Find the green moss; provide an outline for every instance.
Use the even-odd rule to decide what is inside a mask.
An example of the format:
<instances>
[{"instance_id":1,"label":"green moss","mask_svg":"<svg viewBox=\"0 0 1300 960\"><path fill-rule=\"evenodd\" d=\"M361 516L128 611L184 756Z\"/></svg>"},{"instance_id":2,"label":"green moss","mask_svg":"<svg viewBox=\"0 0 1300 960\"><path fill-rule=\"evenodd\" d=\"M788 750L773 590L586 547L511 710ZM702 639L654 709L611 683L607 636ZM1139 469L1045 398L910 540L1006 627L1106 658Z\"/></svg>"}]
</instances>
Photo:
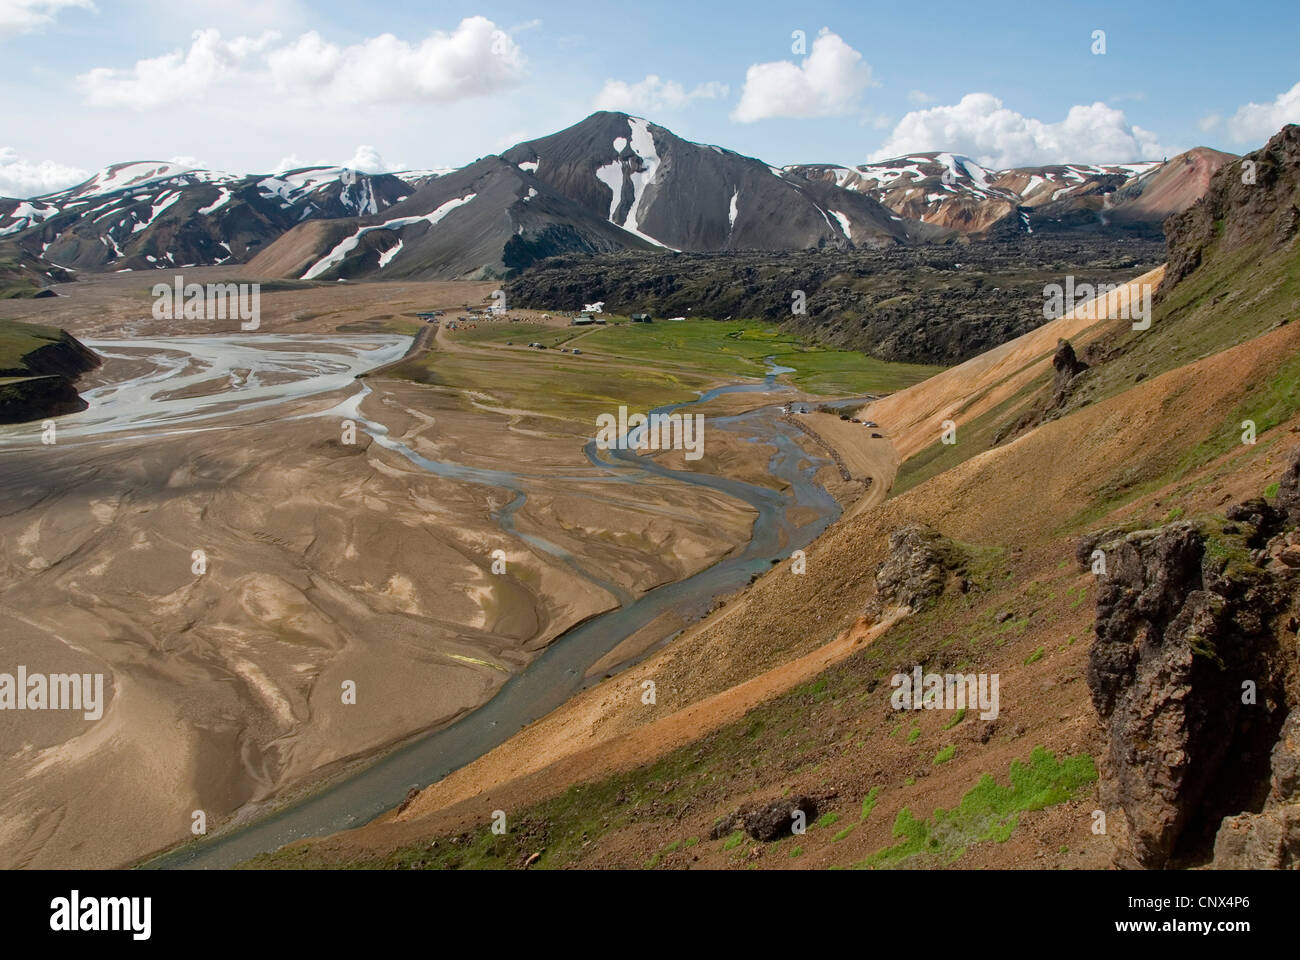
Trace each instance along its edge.
<instances>
[{"instance_id":1,"label":"green moss","mask_svg":"<svg viewBox=\"0 0 1300 960\"><path fill-rule=\"evenodd\" d=\"M727 851L731 850L738 846L744 839L744 835L743 831L737 830L727 837L723 844L722 850Z\"/></svg>"},{"instance_id":2,"label":"green moss","mask_svg":"<svg viewBox=\"0 0 1300 960\"><path fill-rule=\"evenodd\" d=\"M950 744L940 749L932 761L932 765L940 765L950 761L955 754L955 745Z\"/></svg>"},{"instance_id":3,"label":"green moss","mask_svg":"<svg viewBox=\"0 0 1300 960\"><path fill-rule=\"evenodd\" d=\"M832 811L824 814L815 822L818 827L828 827L833 825L840 819L837 813Z\"/></svg>"},{"instance_id":4,"label":"green moss","mask_svg":"<svg viewBox=\"0 0 1300 960\"><path fill-rule=\"evenodd\" d=\"M860 868L896 867L906 863L940 866L949 864L960 858L971 844L982 842L1003 842L1012 835L1022 812L1042 809L1067 801L1098 777L1092 758L1085 753L1059 761L1054 755L1039 745L1031 753L1028 764L1013 760L1009 773L1010 786L1003 786L986 773L952 811L937 807L929 820L917 819L906 806L898 813L892 833L898 842L871 855L855 865Z\"/></svg>"},{"instance_id":5,"label":"green moss","mask_svg":"<svg viewBox=\"0 0 1300 960\"><path fill-rule=\"evenodd\" d=\"M853 832L856 825L851 824L846 827L834 835L831 842L838 842L844 839Z\"/></svg>"},{"instance_id":6,"label":"green moss","mask_svg":"<svg viewBox=\"0 0 1300 960\"><path fill-rule=\"evenodd\" d=\"M880 786L876 786L871 788L863 801L861 811L860 822L865 822L868 818L875 807L880 790Z\"/></svg>"},{"instance_id":7,"label":"green moss","mask_svg":"<svg viewBox=\"0 0 1300 960\"><path fill-rule=\"evenodd\" d=\"M943 726L942 730L948 730L954 727L962 721L966 714L967 708L963 706L958 708L949 722Z\"/></svg>"},{"instance_id":8,"label":"green moss","mask_svg":"<svg viewBox=\"0 0 1300 960\"><path fill-rule=\"evenodd\" d=\"M1040 646L1029 655L1023 662L1027 665L1037 662L1043 657L1045 650L1044 646Z\"/></svg>"}]
</instances>

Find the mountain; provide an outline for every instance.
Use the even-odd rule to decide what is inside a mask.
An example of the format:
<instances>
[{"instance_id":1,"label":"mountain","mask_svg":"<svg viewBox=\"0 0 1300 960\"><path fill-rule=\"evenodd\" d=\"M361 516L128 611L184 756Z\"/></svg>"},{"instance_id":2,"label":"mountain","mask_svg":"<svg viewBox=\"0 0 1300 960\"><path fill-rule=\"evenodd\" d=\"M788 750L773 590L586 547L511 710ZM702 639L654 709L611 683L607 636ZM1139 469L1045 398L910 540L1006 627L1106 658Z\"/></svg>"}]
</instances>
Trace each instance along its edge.
<instances>
[{"instance_id":1,"label":"mountain","mask_svg":"<svg viewBox=\"0 0 1300 960\"><path fill-rule=\"evenodd\" d=\"M271 175L237 175L154 161L114 164L76 187L29 200L0 199L0 240L14 244L11 290L30 293L68 271L116 271L246 262L265 275L315 279L508 277L549 256L659 250L695 253L876 249L974 234L996 237L1035 232L1130 234L1158 240L1162 220L1202 196L1211 175L1231 156L1201 147L1166 162L1028 167L996 171L953 153L925 153L851 167L817 164L778 168L716 145L693 143L650 121L622 113L597 112L574 125L456 169L370 175L337 167L307 167Z\"/></svg>"},{"instance_id":2,"label":"mountain","mask_svg":"<svg viewBox=\"0 0 1300 960\"><path fill-rule=\"evenodd\" d=\"M552 136L519 144L504 153L502 158L532 172L536 178L593 212L664 247L684 251L804 249L855 245L882 246L939 235L936 231L909 225L868 197L825 183L811 183L757 160L720 147L689 142L646 120L620 113L600 112Z\"/></svg>"},{"instance_id":3,"label":"mountain","mask_svg":"<svg viewBox=\"0 0 1300 960\"><path fill-rule=\"evenodd\" d=\"M306 219L349 217L383 210L412 193L414 186L391 174L371 175L336 167L306 167L272 175L235 175L159 162L132 162L112 165L85 182L69 189L29 200L0 199L0 238L10 238L24 254L70 270L101 271L241 262L294 225ZM422 170L411 177L417 183L428 183L437 174Z\"/></svg>"},{"instance_id":4,"label":"mountain","mask_svg":"<svg viewBox=\"0 0 1300 960\"><path fill-rule=\"evenodd\" d=\"M599 253L623 249L650 250L655 244L594 214L502 157L489 156L430 182L381 215L304 223L289 231L250 262L250 269L259 274L323 280L360 277L385 278L436 278L500 276L560 252Z\"/></svg>"},{"instance_id":5,"label":"mountain","mask_svg":"<svg viewBox=\"0 0 1300 960\"><path fill-rule=\"evenodd\" d=\"M923 153L852 167L821 164L788 166L786 172L813 182L830 183L870 196L898 215L968 233L986 233L1079 230L1143 233L1158 237L1163 219L1185 209L1205 192L1211 175L1234 155L1200 147L1168 160L1101 165L1067 164L992 170L965 156L948 153Z\"/></svg>"},{"instance_id":6,"label":"mountain","mask_svg":"<svg viewBox=\"0 0 1300 960\"><path fill-rule=\"evenodd\" d=\"M306 279L372 276L432 279L510 275L541 259L559 254L661 249L684 251L789 250L890 246L947 235L944 229L908 222L861 193L791 175L759 161L716 146L695 144L645 119L601 111L554 135L526 142L433 181L383 215L295 228L251 264Z\"/></svg>"}]
</instances>

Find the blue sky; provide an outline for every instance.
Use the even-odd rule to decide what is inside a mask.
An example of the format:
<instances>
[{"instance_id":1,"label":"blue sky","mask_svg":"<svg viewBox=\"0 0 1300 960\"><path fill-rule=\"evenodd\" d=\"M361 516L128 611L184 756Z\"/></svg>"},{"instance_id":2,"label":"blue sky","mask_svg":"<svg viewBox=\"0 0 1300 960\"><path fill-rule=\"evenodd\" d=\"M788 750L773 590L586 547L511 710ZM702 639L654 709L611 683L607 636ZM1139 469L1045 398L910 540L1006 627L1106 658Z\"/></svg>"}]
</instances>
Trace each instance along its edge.
<instances>
[{"instance_id":1,"label":"blue sky","mask_svg":"<svg viewBox=\"0 0 1300 960\"><path fill-rule=\"evenodd\" d=\"M979 4L724 2L393 3L322 0L0 0L0 121L0 195L30 194L118 160L186 158L233 172L266 171L285 163L351 162L377 169L455 166L576 122L600 105L643 115L691 139L718 143L773 163L816 162L858 163L890 153L951 148L991 165L1152 159L1200 144L1237 152L1257 147L1284 122L1300 121L1300 23L1294 3L1277 0L1227 7L1220 3ZM1093 31L1105 31L1105 54L1093 54ZM806 34L802 51L792 50L796 29Z\"/></svg>"}]
</instances>

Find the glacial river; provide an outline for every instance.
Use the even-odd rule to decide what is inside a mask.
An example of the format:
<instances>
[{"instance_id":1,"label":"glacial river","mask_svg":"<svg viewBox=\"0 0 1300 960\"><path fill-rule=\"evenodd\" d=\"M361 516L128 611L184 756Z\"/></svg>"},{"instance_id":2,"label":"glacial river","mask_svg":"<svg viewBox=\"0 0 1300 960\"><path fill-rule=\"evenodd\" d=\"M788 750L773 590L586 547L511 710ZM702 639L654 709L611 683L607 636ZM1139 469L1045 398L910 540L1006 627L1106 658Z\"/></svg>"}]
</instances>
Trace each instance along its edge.
<instances>
[{"instance_id":1,"label":"glacial river","mask_svg":"<svg viewBox=\"0 0 1300 960\"><path fill-rule=\"evenodd\" d=\"M298 800L281 805L148 862L152 868L225 868L293 841L359 826L400 804L412 786L424 787L477 758L581 691L589 668L632 634L668 611L690 620L707 610L715 596L732 592L816 538L841 513L838 504L813 476L827 461L809 456L796 442L799 432L781 419L774 404L735 416L708 419L707 431L730 430L745 441L772 446L769 473L789 484L784 493L726 477L669 468L630 451L598 450L593 439L585 448L588 465L572 478L634 484L653 476L713 489L750 504L758 514L744 549L687 578L657 587L638 598L586 570L561 547L514 529L513 516L526 500L528 481L563 482L566 477L543 477L428 459L388 435L386 428L361 414L361 403L369 388L354 377L402 356L411 339L393 336L326 337L246 336L86 342L104 356L143 364L147 369L134 378L85 392L90 409L58 419L59 438L95 439L107 433L166 433L221 428L223 421L254 411L260 420L275 416L274 406L346 389L346 399L321 411L285 413L291 417L350 417L381 446L434 474L513 491L516 496L496 513L501 529L570 564L582 576L612 593L622 605L572 628L549 645L529 666L509 679L489 702L449 725L416 738ZM716 388L689 402L666 406L654 412L682 412L725 393L782 391L775 378L791 369L770 364L766 379ZM34 442L36 424L0 430L0 446ZM788 518L791 507L803 507L808 520L797 525Z\"/></svg>"}]
</instances>

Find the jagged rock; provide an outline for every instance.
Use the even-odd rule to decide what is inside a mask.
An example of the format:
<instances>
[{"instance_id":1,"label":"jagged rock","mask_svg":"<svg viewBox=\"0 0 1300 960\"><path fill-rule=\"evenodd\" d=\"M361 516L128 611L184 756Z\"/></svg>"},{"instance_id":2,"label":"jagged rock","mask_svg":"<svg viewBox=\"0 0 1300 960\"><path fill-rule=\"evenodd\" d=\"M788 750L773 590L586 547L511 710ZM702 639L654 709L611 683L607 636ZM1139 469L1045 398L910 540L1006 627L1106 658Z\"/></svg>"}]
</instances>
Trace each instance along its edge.
<instances>
[{"instance_id":1,"label":"jagged rock","mask_svg":"<svg viewBox=\"0 0 1300 960\"><path fill-rule=\"evenodd\" d=\"M870 612L875 615L890 607L906 607L912 610L918 610L942 594L951 578L961 580L965 562L964 554L953 542L932 529L920 524L913 524L892 532L889 539L889 554L876 573L877 594Z\"/></svg>"},{"instance_id":2,"label":"jagged rock","mask_svg":"<svg viewBox=\"0 0 1300 960\"><path fill-rule=\"evenodd\" d=\"M789 833L796 820L796 811L802 812L804 825L811 824L817 814L817 802L812 798L800 795L795 797L786 798L748 809L741 814L744 829L754 839L766 842L777 839Z\"/></svg>"},{"instance_id":3,"label":"jagged rock","mask_svg":"<svg viewBox=\"0 0 1300 960\"><path fill-rule=\"evenodd\" d=\"M1257 497L1229 506L1225 512L1226 519L1231 522L1249 524L1254 530L1247 538L1247 543L1252 547L1258 547L1266 537L1279 527L1285 519L1285 513L1272 506L1262 497Z\"/></svg>"},{"instance_id":4,"label":"jagged rock","mask_svg":"<svg viewBox=\"0 0 1300 960\"><path fill-rule=\"evenodd\" d=\"M1207 249L1217 242L1231 249L1261 236L1269 238L1275 250L1296 236L1298 225L1295 198L1300 186L1300 126L1288 124L1272 137L1266 146L1242 157L1240 161L1225 163L1212 175L1206 194L1188 209L1164 222L1168 251L1168 264L1158 295L1163 298L1180 281L1199 267ZM1253 183L1246 174L1249 169L1253 174Z\"/></svg>"},{"instance_id":5,"label":"jagged rock","mask_svg":"<svg viewBox=\"0 0 1300 960\"><path fill-rule=\"evenodd\" d=\"M796 795L757 804L737 810L714 825L710 835L712 839L720 839L741 828L751 837L762 842L769 842L790 834L797 820L796 811L802 812L804 825L810 825L818 814L818 802L815 798L804 795Z\"/></svg>"},{"instance_id":6,"label":"jagged rock","mask_svg":"<svg viewBox=\"0 0 1300 960\"><path fill-rule=\"evenodd\" d=\"M1300 800L1300 710L1292 710L1288 715L1271 755L1271 799L1280 802Z\"/></svg>"},{"instance_id":7,"label":"jagged rock","mask_svg":"<svg viewBox=\"0 0 1300 960\"><path fill-rule=\"evenodd\" d=\"M1120 539L1128 532L1125 528L1115 527L1087 534L1080 538L1076 546L1076 560L1080 570L1091 570L1093 562L1092 553L1104 545Z\"/></svg>"},{"instance_id":8,"label":"jagged rock","mask_svg":"<svg viewBox=\"0 0 1300 960\"><path fill-rule=\"evenodd\" d=\"M1288 524L1293 525L1300 524L1300 453L1293 455L1279 482L1279 487L1274 506L1275 510L1284 516Z\"/></svg>"},{"instance_id":9,"label":"jagged rock","mask_svg":"<svg viewBox=\"0 0 1300 960\"><path fill-rule=\"evenodd\" d=\"M1058 346L1052 361L1054 373L1052 391L1051 408L1058 408L1063 406L1067 398L1070 384L1077 376L1089 368L1087 364L1078 359L1072 346L1068 340L1058 340Z\"/></svg>"},{"instance_id":10,"label":"jagged rock","mask_svg":"<svg viewBox=\"0 0 1300 960\"><path fill-rule=\"evenodd\" d=\"M1215 839L1213 866L1217 869L1295 869L1300 866L1300 804L1270 809L1258 814L1246 814L1225 818Z\"/></svg>"},{"instance_id":11,"label":"jagged rock","mask_svg":"<svg viewBox=\"0 0 1300 960\"><path fill-rule=\"evenodd\" d=\"M1089 656L1088 681L1093 704L1110 731L1110 744L1103 766L1103 798L1123 808L1128 827L1128 848L1120 852L1122 862L1150 868L1166 864L1188 819L1212 783L1231 744L1241 708L1240 681L1265 675L1257 669L1269 618L1281 600L1263 571L1243 560L1246 549L1241 539L1225 538L1207 551L1205 534L1193 522L1178 521L1156 530L1137 531L1107 546L1108 574L1098 580L1096 639Z\"/></svg>"},{"instance_id":12,"label":"jagged rock","mask_svg":"<svg viewBox=\"0 0 1300 960\"><path fill-rule=\"evenodd\" d=\"M1291 710L1271 754L1270 794L1263 810L1258 813L1245 813L1224 819L1215 838L1213 867L1221 869L1300 869L1300 746L1300 711Z\"/></svg>"}]
</instances>

